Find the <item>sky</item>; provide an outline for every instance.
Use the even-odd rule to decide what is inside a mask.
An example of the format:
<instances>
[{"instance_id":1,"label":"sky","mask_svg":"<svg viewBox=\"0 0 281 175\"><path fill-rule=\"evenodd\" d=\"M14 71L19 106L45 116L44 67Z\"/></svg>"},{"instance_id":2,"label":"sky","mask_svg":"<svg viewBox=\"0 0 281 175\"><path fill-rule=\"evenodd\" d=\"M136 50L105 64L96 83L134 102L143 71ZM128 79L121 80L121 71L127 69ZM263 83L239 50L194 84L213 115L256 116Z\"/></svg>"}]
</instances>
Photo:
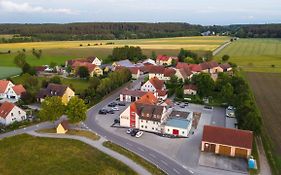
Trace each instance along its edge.
<instances>
[{"instance_id":1,"label":"sky","mask_svg":"<svg viewBox=\"0 0 281 175\"><path fill-rule=\"evenodd\" d=\"M208 0L0 0L0 23L60 23L83 22L185 22L193 24L210 25L247 24L264 23L281 23L281 0Z\"/></svg>"}]
</instances>

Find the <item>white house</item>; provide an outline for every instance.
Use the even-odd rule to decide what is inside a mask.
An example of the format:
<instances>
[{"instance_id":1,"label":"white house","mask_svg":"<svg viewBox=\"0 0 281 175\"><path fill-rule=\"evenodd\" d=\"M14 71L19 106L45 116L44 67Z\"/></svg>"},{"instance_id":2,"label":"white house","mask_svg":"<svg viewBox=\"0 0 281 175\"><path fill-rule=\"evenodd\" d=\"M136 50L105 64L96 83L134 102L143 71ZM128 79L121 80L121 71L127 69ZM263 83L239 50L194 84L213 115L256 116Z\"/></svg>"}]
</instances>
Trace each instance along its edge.
<instances>
[{"instance_id":1,"label":"white house","mask_svg":"<svg viewBox=\"0 0 281 175\"><path fill-rule=\"evenodd\" d=\"M0 122L2 125L6 125L6 126L16 121L19 122L25 120L27 118L26 113L26 112L12 103L8 102L4 102L0 107Z\"/></svg>"},{"instance_id":2,"label":"white house","mask_svg":"<svg viewBox=\"0 0 281 175\"><path fill-rule=\"evenodd\" d=\"M15 85L10 81L4 80L0 80L0 98L7 99L13 99L18 100L20 99L22 94L27 91L25 89L22 85Z\"/></svg>"},{"instance_id":3,"label":"white house","mask_svg":"<svg viewBox=\"0 0 281 175\"><path fill-rule=\"evenodd\" d=\"M141 91L147 92L151 92L156 93L156 97L160 100L166 100L168 95L168 91L167 91L165 86L164 81L160 80L156 77L154 77L150 79L145 83L141 86Z\"/></svg>"},{"instance_id":4,"label":"white house","mask_svg":"<svg viewBox=\"0 0 281 175\"><path fill-rule=\"evenodd\" d=\"M94 58L91 57L87 59L90 61L91 61L92 64L99 66L102 64L102 60L101 60L97 57L92 57Z\"/></svg>"}]
</instances>

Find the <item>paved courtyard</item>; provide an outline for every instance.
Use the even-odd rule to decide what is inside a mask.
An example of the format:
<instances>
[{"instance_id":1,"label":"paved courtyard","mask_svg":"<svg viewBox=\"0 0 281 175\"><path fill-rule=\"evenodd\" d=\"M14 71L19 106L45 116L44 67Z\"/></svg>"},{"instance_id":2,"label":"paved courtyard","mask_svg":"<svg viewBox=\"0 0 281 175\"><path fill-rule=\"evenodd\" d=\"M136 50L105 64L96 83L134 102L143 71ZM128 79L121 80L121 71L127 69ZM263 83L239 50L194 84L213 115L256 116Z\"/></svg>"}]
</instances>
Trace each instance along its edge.
<instances>
[{"instance_id":1,"label":"paved courtyard","mask_svg":"<svg viewBox=\"0 0 281 175\"><path fill-rule=\"evenodd\" d=\"M114 119L119 119L119 115L130 105L127 102L126 106L119 106L120 111L116 111L115 114L99 115L97 116L97 120L98 124L104 127L105 129L118 135L126 138L150 148L154 150L171 158L185 166L198 170L207 168L212 166L204 167L199 166L199 160L201 152L200 147L203 130L203 125L213 125L226 127L225 109L223 108L216 107L213 109L205 109L203 105L190 104L184 108L180 108L179 105L175 105L175 109L180 111L201 112L201 117L198 126L198 128L194 130L194 134L187 138L175 138L173 139L159 136L155 134L145 132L141 138L132 137L126 133L127 128L112 127L110 126L114 123ZM216 174L224 174L225 172L210 168L210 172L214 172ZM105 106L106 109L110 109L110 107ZM233 173L234 174L242 174L240 173ZM228 174L232 174L229 171Z\"/></svg>"}]
</instances>

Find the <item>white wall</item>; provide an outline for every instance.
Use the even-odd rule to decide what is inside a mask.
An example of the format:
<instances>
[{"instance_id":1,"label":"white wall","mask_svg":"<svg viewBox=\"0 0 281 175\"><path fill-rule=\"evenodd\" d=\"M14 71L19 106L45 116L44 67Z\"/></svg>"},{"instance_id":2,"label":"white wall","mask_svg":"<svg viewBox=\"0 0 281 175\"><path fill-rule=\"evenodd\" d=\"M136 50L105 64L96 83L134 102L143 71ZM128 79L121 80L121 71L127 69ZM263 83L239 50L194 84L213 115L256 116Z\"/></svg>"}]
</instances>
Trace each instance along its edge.
<instances>
[{"instance_id":1,"label":"white wall","mask_svg":"<svg viewBox=\"0 0 281 175\"><path fill-rule=\"evenodd\" d=\"M140 121L139 124L140 125L139 128L141 130L152 132L158 132L162 131L160 129L160 122L147 120L142 119L138 120Z\"/></svg>"},{"instance_id":2,"label":"white wall","mask_svg":"<svg viewBox=\"0 0 281 175\"><path fill-rule=\"evenodd\" d=\"M130 127L130 106L128 106L127 109L120 114L120 126L125 127Z\"/></svg>"},{"instance_id":3,"label":"white wall","mask_svg":"<svg viewBox=\"0 0 281 175\"><path fill-rule=\"evenodd\" d=\"M16 121L20 122L21 121L22 121L26 119L26 112L19 108L20 107L15 106L7 116L6 119L2 120L4 119L0 120L0 122L3 123L1 124L8 125Z\"/></svg>"},{"instance_id":4,"label":"white wall","mask_svg":"<svg viewBox=\"0 0 281 175\"><path fill-rule=\"evenodd\" d=\"M154 86L149 82L151 81L147 81L146 83L142 85L141 90L141 91L150 92L156 92L156 90Z\"/></svg>"}]
</instances>

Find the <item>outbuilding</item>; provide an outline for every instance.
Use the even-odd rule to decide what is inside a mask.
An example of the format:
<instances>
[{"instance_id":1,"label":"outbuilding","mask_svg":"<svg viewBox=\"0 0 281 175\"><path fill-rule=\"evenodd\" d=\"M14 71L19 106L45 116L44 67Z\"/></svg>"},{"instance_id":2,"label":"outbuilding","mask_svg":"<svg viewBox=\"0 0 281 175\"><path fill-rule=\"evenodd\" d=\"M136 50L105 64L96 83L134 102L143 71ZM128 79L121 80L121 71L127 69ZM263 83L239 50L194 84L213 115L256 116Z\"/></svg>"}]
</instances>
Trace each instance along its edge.
<instances>
[{"instance_id":1,"label":"outbuilding","mask_svg":"<svg viewBox=\"0 0 281 175\"><path fill-rule=\"evenodd\" d=\"M201 144L201 151L210 152L226 156L236 157L247 158L250 156L252 151L253 133L252 131L241 130L237 129L227 128L222 127L205 125L204 128L203 132L203 136Z\"/></svg>"},{"instance_id":2,"label":"outbuilding","mask_svg":"<svg viewBox=\"0 0 281 175\"><path fill-rule=\"evenodd\" d=\"M60 123L59 123L56 129L57 134L65 134L69 129L69 125L67 120L64 120Z\"/></svg>"}]
</instances>

